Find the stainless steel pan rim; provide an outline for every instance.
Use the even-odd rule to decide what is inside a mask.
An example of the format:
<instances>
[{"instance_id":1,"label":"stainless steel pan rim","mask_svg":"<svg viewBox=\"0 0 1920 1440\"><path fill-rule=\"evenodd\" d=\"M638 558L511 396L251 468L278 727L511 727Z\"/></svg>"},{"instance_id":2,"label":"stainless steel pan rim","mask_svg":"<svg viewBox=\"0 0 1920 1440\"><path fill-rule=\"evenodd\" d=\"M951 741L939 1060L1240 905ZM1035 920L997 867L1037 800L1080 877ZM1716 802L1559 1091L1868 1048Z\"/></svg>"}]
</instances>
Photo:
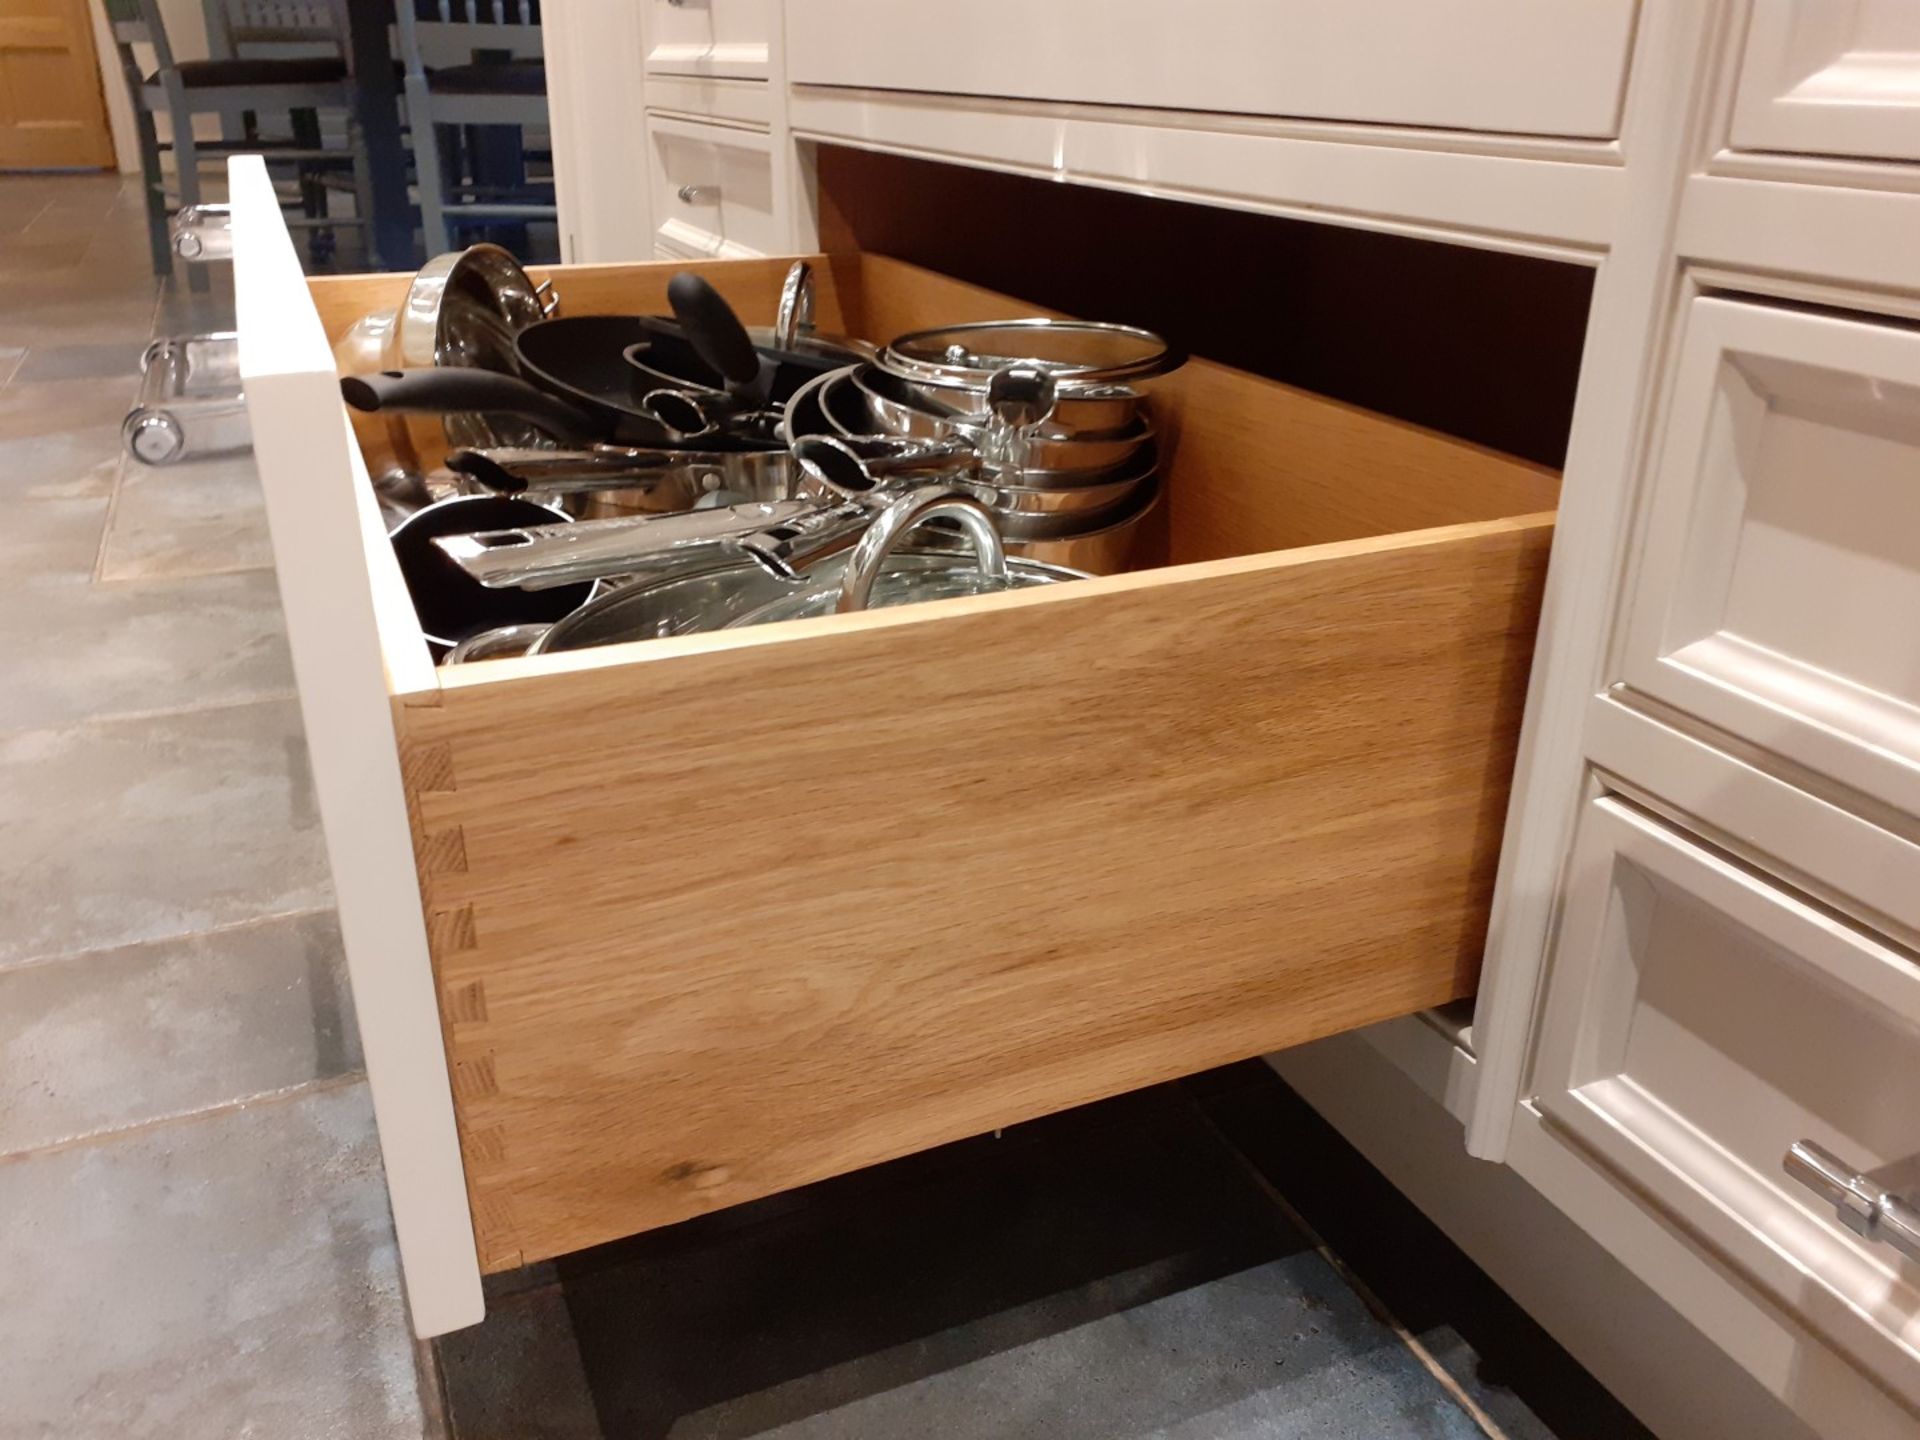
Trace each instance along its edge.
<instances>
[{"instance_id":1,"label":"stainless steel pan rim","mask_svg":"<svg viewBox=\"0 0 1920 1440\"><path fill-rule=\"evenodd\" d=\"M1050 370L1062 384L1111 385L1163 375L1185 361L1161 336L1142 328L1109 322L1033 317L1011 320L970 322L926 329L899 336L880 349L876 363L889 372L922 384L984 388L995 372L1015 362ZM1016 343L1010 345L992 343L1002 337ZM1062 353L1079 349L1082 355Z\"/></svg>"},{"instance_id":2,"label":"stainless steel pan rim","mask_svg":"<svg viewBox=\"0 0 1920 1440\"><path fill-rule=\"evenodd\" d=\"M853 383L868 397L869 405L889 425L910 433L942 434L942 425L981 426L989 420L985 386L970 386L903 379L871 364L856 368ZM1041 439L1062 440L1097 436L1106 437L1135 423L1146 413L1146 397L1142 392L1123 385L1084 386L1070 382L1058 383L1053 413L1036 433Z\"/></svg>"}]
</instances>

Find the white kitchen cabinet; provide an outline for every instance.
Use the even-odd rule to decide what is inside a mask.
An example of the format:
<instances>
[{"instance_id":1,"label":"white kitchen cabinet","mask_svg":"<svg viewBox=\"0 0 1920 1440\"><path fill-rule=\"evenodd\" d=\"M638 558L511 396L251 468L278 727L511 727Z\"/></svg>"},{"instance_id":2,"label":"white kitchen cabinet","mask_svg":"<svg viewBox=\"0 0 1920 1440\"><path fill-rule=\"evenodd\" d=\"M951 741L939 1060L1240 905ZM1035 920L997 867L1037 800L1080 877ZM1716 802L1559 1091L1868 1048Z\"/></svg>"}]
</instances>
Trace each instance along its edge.
<instances>
[{"instance_id":1,"label":"white kitchen cabinet","mask_svg":"<svg viewBox=\"0 0 1920 1440\"><path fill-rule=\"evenodd\" d=\"M769 73L769 48L775 0L647 0L645 68L652 73L765 80Z\"/></svg>"},{"instance_id":2,"label":"white kitchen cabinet","mask_svg":"<svg viewBox=\"0 0 1920 1440\"><path fill-rule=\"evenodd\" d=\"M797 84L888 89L1570 137L1614 136L1636 9L1631 0L1565 0L1545 7L1527 0L1464 0L1411 4L1403 0L1193 0L1171 5L1153 0L977 0L961 9L921 0L787 0L788 81Z\"/></svg>"},{"instance_id":3,"label":"white kitchen cabinet","mask_svg":"<svg viewBox=\"0 0 1920 1440\"><path fill-rule=\"evenodd\" d=\"M1920 7L1907 0L1754 0L1742 55L1729 141L1737 149L1920 162Z\"/></svg>"}]
</instances>

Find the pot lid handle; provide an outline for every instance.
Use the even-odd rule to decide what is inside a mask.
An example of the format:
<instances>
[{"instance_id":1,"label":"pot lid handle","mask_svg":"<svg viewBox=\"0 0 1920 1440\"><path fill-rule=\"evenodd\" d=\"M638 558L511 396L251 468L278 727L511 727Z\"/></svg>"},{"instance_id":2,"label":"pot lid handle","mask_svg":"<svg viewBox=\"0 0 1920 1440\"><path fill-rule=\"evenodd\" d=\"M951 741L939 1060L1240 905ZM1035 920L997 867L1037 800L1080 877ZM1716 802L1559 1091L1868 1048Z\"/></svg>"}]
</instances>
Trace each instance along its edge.
<instances>
[{"instance_id":1,"label":"pot lid handle","mask_svg":"<svg viewBox=\"0 0 1920 1440\"><path fill-rule=\"evenodd\" d=\"M972 543L978 569L984 577L1004 585L1009 575L1004 545L990 511L977 500L949 486L931 485L915 489L885 508L863 534L846 566L835 613L848 613L866 610L874 585L885 562L902 538L925 521L943 517L955 520Z\"/></svg>"}]
</instances>

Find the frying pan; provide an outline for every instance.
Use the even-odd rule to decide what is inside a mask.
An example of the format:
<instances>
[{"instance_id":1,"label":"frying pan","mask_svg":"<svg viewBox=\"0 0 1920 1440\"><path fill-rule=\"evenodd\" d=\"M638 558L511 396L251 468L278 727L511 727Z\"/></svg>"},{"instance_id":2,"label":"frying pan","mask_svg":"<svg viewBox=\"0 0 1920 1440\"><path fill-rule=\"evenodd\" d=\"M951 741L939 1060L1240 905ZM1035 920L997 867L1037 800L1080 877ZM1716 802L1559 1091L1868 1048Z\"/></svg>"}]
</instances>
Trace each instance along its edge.
<instances>
[{"instance_id":1,"label":"frying pan","mask_svg":"<svg viewBox=\"0 0 1920 1440\"><path fill-rule=\"evenodd\" d=\"M627 363L626 352L640 346L649 368L699 388L719 390L725 381L705 366L675 322L647 316L573 316L537 322L521 331L513 342L521 373L517 377L484 370L440 368L386 371L342 378L342 393L349 407L366 412L437 413L480 411L522 418L565 445L585 445L600 442L649 447L685 445L689 437L662 424L635 394L658 388L651 376L643 378ZM771 367L771 395L777 404L815 376L836 366L825 356L766 351L761 362ZM702 449L759 450L778 448L778 441L763 428L746 427L738 434L723 427L699 434L697 442Z\"/></svg>"},{"instance_id":2,"label":"frying pan","mask_svg":"<svg viewBox=\"0 0 1920 1440\"><path fill-rule=\"evenodd\" d=\"M563 511L524 499L495 496L462 496L441 500L412 513L389 535L426 641L439 653L474 635L503 625L554 622L582 604L593 591L590 583L564 585L541 591L501 590L482 587L432 543L435 536L460 535L506 527L565 522L570 518Z\"/></svg>"}]
</instances>

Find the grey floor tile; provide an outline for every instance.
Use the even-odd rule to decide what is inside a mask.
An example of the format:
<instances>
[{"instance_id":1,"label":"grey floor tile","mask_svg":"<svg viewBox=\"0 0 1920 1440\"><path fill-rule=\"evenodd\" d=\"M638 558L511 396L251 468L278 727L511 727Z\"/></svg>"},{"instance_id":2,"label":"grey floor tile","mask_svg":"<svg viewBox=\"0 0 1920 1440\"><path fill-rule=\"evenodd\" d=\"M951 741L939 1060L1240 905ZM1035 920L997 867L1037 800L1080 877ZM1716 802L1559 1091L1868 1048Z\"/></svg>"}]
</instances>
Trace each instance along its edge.
<instances>
[{"instance_id":1,"label":"grey floor tile","mask_svg":"<svg viewBox=\"0 0 1920 1440\"><path fill-rule=\"evenodd\" d=\"M27 1156L0 1165L0 1274L7 1300L0 1312L0 1440L198 1440L202 1437L338 1437L342 1440L418 1440L422 1419L367 1091L358 1083L157 1127L116 1140Z\"/></svg>"},{"instance_id":2,"label":"grey floor tile","mask_svg":"<svg viewBox=\"0 0 1920 1440\"><path fill-rule=\"evenodd\" d=\"M23 499L9 507L7 524L0 528L0 593L10 593L21 585L37 578L83 582L93 574L107 527L109 503L105 497L85 496L74 498Z\"/></svg>"},{"instance_id":3,"label":"grey floor tile","mask_svg":"<svg viewBox=\"0 0 1920 1440\"><path fill-rule=\"evenodd\" d=\"M11 620L0 632L0 670L10 681L0 692L0 731L55 727L97 718L291 696L294 682L273 572L254 571L241 574L107 584L82 579L10 586L0 579L0 596L7 597Z\"/></svg>"},{"instance_id":4,"label":"grey floor tile","mask_svg":"<svg viewBox=\"0 0 1920 1440\"><path fill-rule=\"evenodd\" d=\"M1399 1342L1372 1318L1317 1255L1304 1253L1232 1275L906 1383L836 1402L849 1380L830 1374L802 1377L754 1399L751 1421L725 1407L687 1416L674 1429L675 1440L753 1435L794 1440L886 1440L905 1435L938 1435L953 1440L1043 1435L1053 1440L1125 1440L1129 1437L1204 1440L1483 1440L1485 1434ZM780 1408L796 1418L768 1426L759 1420Z\"/></svg>"},{"instance_id":5,"label":"grey floor tile","mask_svg":"<svg viewBox=\"0 0 1920 1440\"><path fill-rule=\"evenodd\" d=\"M15 382L23 384L80 379L96 379L138 375L144 345L141 341L128 340L62 345L38 345L29 350L14 375Z\"/></svg>"},{"instance_id":6,"label":"grey floor tile","mask_svg":"<svg viewBox=\"0 0 1920 1440\"><path fill-rule=\"evenodd\" d=\"M0 441L57 434L68 431L120 423L139 390L137 374L131 371L125 375L108 379L83 379L11 384L0 389ZM4 329L0 329L0 343L5 341ZM29 355L35 346L28 344Z\"/></svg>"},{"instance_id":7,"label":"grey floor tile","mask_svg":"<svg viewBox=\"0 0 1920 1440\"><path fill-rule=\"evenodd\" d=\"M0 437L0 499L75 499L110 496L124 458L118 420L30 436Z\"/></svg>"},{"instance_id":8,"label":"grey floor tile","mask_svg":"<svg viewBox=\"0 0 1920 1440\"><path fill-rule=\"evenodd\" d=\"M0 893L0 963L175 936L333 903L298 709L291 700L0 736L0 871L10 878Z\"/></svg>"},{"instance_id":9,"label":"grey floor tile","mask_svg":"<svg viewBox=\"0 0 1920 1440\"><path fill-rule=\"evenodd\" d=\"M607 1440L670 1435L679 1440L775 1435L858 1440L913 1436L1126 1440L1130 1437L1367 1437L1371 1440L1479 1440L1473 1420L1282 1214L1180 1093L1163 1087L860 1173L560 1262L576 1342Z\"/></svg>"},{"instance_id":10,"label":"grey floor tile","mask_svg":"<svg viewBox=\"0 0 1920 1440\"><path fill-rule=\"evenodd\" d=\"M144 340L150 336L157 302L157 284L150 275L141 280L121 280L109 286L75 284L70 290L62 286L50 295L47 287L22 280L0 280L0 344L31 347L38 344L69 344Z\"/></svg>"},{"instance_id":11,"label":"grey floor tile","mask_svg":"<svg viewBox=\"0 0 1920 1440\"><path fill-rule=\"evenodd\" d=\"M9 1154L244 1100L354 1072L361 1063L337 921L323 912L216 931L212 934L95 952L0 971L0 1154Z\"/></svg>"},{"instance_id":12,"label":"grey floor tile","mask_svg":"<svg viewBox=\"0 0 1920 1440\"><path fill-rule=\"evenodd\" d=\"M561 1288L550 1285L501 1297L489 1294L487 1320L481 1325L442 1337L436 1344L453 1440L605 1440L594 1409Z\"/></svg>"},{"instance_id":13,"label":"grey floor tile","mask_svg":"<svg viewBox=\"0 0 1920 1440\"><path fill-rule=\"evenodd\" d=\"M158 467L130 463L122 470L117 501L101 555L100 578L111 581L169 576L204 575L271 567L272 551L256 464L251 451Z\"/></svg>"}]
</instances>

